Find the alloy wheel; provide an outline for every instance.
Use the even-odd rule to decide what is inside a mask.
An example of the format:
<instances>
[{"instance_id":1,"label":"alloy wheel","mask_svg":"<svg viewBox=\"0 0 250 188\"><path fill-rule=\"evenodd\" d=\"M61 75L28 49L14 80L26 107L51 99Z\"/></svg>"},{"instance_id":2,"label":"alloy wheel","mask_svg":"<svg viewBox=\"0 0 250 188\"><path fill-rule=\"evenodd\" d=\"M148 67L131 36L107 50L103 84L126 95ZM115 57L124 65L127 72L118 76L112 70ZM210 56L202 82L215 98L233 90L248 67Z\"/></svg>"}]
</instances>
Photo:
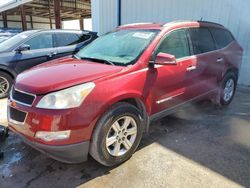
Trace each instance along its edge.
<instances>
[{"instance_id":1,"label":"alloy wheel","mask_svg":"<svg viewBox=\"0 0 250 188\"><path fill-rule=\"evenodd\" d=\"M8 92L10 85L9 87L9 83L7 79L3 77L0 76L0 95L2 95L6 93L7 92Z\"/></svg>"},{"instance_id":2,"label":"alloy wheel","mask_svg":"<svg viewBox=\"0 0 250 188\"><path fill-rule=\"evenodd\" d=\"M137 133L137 124L133 117L129 116L123 116L114 122L110 128L106 137L106 148L110 155L117 157L123 155L129 151L133 145L136 139Z\"/></svg>"},{"instance_id":3,"label":"alloy wheel","mask_svg":"<svg viewBox=\"0 0 250 188\"><path fill-rule=\"evenodd\" d=\"M230 101L233 96L235 88L235 84L233 79L231 78L229 79L228 79L225 85L223 98L226 102Z\"/></svg>"}]
</instances>

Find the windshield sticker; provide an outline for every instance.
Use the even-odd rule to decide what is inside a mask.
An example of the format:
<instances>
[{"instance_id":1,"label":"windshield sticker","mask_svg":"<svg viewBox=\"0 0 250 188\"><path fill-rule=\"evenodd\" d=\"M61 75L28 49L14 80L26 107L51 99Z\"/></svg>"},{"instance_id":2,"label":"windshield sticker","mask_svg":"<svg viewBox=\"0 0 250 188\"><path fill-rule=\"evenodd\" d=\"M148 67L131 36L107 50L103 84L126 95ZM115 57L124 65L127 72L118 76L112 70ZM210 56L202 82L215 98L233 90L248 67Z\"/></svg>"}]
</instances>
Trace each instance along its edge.
<instances>
[{"instance_id":1,"label":"windshield sticker","mask_svg":"<svg viewBox=\"0 0 250 188\"><path fill-rule=\"evenodd\" d=\"M133 37L145 39L149 39L153 34L152 32L150 33L145 33L137 32L133 34Z\"/></svg>"}]
</instances>

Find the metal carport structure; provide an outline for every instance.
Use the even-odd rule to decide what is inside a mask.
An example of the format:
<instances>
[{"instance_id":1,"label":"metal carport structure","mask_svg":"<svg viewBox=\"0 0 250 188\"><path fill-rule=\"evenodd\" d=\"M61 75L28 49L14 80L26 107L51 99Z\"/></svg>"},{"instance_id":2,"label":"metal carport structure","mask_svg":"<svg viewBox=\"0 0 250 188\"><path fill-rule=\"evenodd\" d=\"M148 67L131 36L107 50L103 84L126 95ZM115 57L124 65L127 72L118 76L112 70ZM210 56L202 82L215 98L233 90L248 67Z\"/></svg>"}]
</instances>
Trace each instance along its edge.
<instances>
[{"instance_id":1,"label":"metal carport structure","mask_svg":"<svg viewBox=\"0 0 250 188\"><path fill-rule=\"evenodd\" d=\"M10 2L5 4L0 8L1 15L0 20L2 23L3 28L8 28L10 22L20 24L21 22L21 28L24 30L28 30L28 24L30 29L35 29L34 24L48 24L50 29L54 28L61 29L61 22L67 20L74 20L78 19L80 24L80 29L84 29L83 19L87 18L91 18L91 0L10 0ZM32 19L34 18L41 18L39 19ZM20 19L15 18L19 17Z\"/></svg>"}]
</instances>

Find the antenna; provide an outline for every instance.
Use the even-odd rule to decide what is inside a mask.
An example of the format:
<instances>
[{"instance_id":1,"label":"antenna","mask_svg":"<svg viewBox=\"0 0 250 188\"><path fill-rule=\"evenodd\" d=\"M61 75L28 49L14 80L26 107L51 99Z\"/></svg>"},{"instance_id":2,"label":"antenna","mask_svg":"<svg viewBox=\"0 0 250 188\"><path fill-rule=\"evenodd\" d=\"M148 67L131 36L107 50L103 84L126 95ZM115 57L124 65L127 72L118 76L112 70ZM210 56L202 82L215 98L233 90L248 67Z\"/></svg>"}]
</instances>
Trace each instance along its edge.
<instances>
[{"instance_id":1,"label":"antenna","mask_svg":"<svg viewBox=\"0 0 250 188\"><path fill-rule=\"evenodd\" d=\"M203 21L203 17L201 17L200 21Z\"/></svg>"}]
</instances>

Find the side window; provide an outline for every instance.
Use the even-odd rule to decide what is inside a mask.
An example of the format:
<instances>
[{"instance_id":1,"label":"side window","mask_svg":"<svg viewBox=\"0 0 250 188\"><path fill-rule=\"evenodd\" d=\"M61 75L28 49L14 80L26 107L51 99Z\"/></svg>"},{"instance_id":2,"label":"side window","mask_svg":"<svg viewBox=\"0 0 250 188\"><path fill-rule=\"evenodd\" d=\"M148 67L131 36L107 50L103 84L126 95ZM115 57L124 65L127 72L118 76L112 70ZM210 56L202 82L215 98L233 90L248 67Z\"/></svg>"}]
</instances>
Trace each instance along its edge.
<instances>
[{"instance_id":1,"label":"side window","mask_svg":"<svg viewBox=\"0 0 250 188\"><path fill-rule=\"evenodd\" d=\"M225 47L231 43L234 39L232 35L229 31L223 29L215 28L210 28L210 30L216 42L217 48L219 48L220 49Z\"/></svg>"},{"instance_id":2,"label":"side window","mask_svg":"<svg viewBox=\"0 0 250 188\"><path fill-rule=\"evenodd\" d=\"M78 43L80 37L78 37L80 36L74 33L56 33L55 36L55 43L56 47L60 47L73 45Z\"/></svg>"},{"instance_id":3,"label":"side window","mask_svg":"<svg viewBox=\"0 0 250 188\"><path fill-rule=\"evenodd\" d=\"M32 38L25 43L25 44L30 45L30 50L42 49L49 48L53 48L53 35L50 33L42 33L44 34L40 34Z\"/></svg>"},{"instance_id":4,"label":"side window","mask_svg":"<svg viewBox=\"0 0 250 188\"><path fill-rule=\"evenodd\" d=\"M216 50L215 44L211 34L208 28L190 28L189 31L193 47L193 51L195 55L208 52L215 50Z\"/></svg>"},{"instance_id":5,"label":"side window","mask_svg":"<svg viewBox=\"0 0 250 188\"><path fill-rule=\"evenodd\" d=\"M170 34L166 36L166 38L162 41L157 50L156 53L157 54L161 52L166 53L173 55L175 55L176 58L180 58L188 56L190 56L190 51L187 37L186 32L185 30L177 30L170 33Z\"/></svg>"}]
</instances>

